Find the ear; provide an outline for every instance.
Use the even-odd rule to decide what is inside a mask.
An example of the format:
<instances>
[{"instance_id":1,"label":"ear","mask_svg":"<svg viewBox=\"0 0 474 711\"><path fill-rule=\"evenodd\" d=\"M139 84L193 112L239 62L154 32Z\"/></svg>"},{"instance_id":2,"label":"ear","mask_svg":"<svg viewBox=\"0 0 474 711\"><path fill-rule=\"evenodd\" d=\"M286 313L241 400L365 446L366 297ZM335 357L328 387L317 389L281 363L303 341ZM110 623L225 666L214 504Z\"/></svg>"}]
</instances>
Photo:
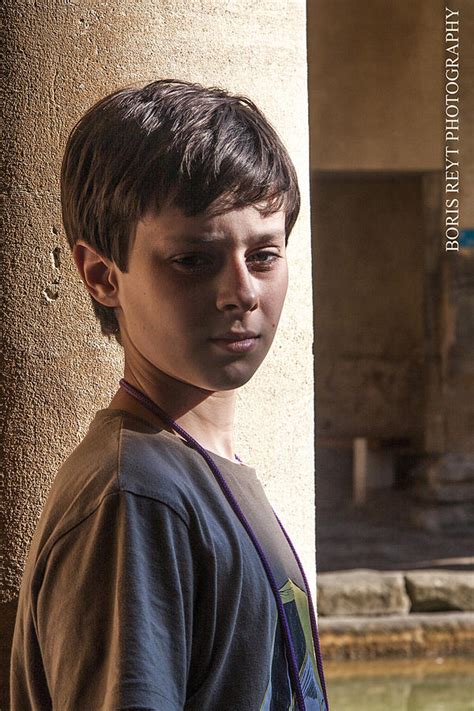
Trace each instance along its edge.
<instances>
[{"instance_id":1,"label":"ear","mask_svg":"<svg viewBox=\"0 0 474 711\"><path fill-rule=\"evenodd\" d=\"M79 240L74 246L72 250L72 255L82 280L90 294L96 301L105 306L112 307L119 306L117 282L115 274L116 266L112 261L96 252L91 246L84 242Z\"/></svg>"}]
</instances>

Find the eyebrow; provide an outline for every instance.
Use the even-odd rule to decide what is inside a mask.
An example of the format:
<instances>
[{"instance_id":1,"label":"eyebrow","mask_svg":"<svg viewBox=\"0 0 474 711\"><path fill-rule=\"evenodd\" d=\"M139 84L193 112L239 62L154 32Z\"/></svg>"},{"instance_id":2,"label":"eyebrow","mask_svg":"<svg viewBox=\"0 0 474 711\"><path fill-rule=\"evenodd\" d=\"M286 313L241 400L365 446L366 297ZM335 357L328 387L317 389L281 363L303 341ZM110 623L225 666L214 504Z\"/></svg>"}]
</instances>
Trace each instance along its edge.
<instances>
[{"instance_id":1,"label":"eyebrow","mask_svg":"<svg viewBox=\"0 0 474 711\"><path fill-rule=\"evenodd\" d=\"M218 235L210 233L205 233L201 235L189 235L185 234L171 235L166 238L169 242L179 241L188 244L209 244L221 242L225 240L225 235ZM263 241L268 239L270 240L281 239L285 240L286 236L285 233L277 232L279 233L268 233L253 235L249 237L249 243Z\"/></svg>"}]
</instances>

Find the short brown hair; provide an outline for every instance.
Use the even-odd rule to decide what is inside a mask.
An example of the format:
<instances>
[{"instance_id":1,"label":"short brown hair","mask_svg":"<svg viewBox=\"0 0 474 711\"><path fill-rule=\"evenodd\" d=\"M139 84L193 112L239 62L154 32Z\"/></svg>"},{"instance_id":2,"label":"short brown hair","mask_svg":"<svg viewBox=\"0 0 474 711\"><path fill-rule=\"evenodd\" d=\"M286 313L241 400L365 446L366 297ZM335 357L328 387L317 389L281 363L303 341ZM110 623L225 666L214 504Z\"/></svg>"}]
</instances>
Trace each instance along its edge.
<instances>
[{"instance_id":1,"label":"short brown hair","mask_svg":"<svg viewBox=\"0 0 474 711\"><path fill-rule=\"evenodd\" d=\"M130 87L116 91L102 99L89 109L72 130L67 143L61 171L61 195L63 222L70 247L81 238L102 255L114 261L121 271L126 271L129 251L139 219L152 207L159 211L167 202L177 206L189 217L212 208L214 215L230 209L260 204L261 213L269 214L285 207L286 242L300 210L300 195L295 168L276 132L253 102L245 96L231 94L220 88L207 88L195 83L172 80L159 80L140 87ZM114 335L120 344L119 328L114 309L100 304L91 298L103 335Z\"/></svg>"}]
</instances>

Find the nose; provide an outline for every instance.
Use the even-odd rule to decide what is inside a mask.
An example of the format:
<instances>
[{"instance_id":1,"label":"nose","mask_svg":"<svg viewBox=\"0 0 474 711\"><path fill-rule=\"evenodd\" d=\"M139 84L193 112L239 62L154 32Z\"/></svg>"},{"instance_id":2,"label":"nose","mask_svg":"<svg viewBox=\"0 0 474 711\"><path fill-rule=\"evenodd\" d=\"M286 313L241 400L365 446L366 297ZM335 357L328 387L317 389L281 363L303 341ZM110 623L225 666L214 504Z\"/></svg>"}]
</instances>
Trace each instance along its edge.
<instances>
[{"instance_id":1,"label":"nose","mask_svg":"<svg viewBox=\"0 0 474 711\"><path fill-rule=\"evenodd\" d=\"M218 275L217 288L216 305L219 310L226 311L230 310L249 311L254 310L258 304L258 298L257 287L255 279L249 271L245 258L237 256L228 259L227 263Z\"/></svg>"}]
</instances>

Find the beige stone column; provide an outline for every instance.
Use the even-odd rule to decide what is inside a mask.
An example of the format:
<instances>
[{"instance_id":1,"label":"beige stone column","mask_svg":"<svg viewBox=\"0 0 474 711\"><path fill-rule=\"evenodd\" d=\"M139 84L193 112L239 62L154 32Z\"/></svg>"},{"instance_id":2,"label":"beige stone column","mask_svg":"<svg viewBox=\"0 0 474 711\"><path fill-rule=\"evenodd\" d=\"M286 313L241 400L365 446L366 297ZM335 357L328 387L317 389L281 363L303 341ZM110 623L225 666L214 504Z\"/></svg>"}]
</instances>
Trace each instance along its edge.
<instances>
[{"instance_id":1,"label":"beige stone column","mask_svg":"<svg viewBox=\"0 0 474 711\"><path fill-rule=\"evenodd\" d=\"M279 333L266 363L239 395L238 420L239 453L256 467L271 501L295 541L314 590L314 526L312 306L308 182L308 152L305 0L224 1L220 0L114 0L92 3L86 0L6 0L7 54L6 114L6 186L3 191L3 315L5 323L2 376L5 394L3 433L4 457L0 517L4 527L1 600L2 675L7 677L10 637L23 565L35 526L57 468L84 434L95 411L108 403L121 374L121 352L117 345L103 338L93 317L88 298L73 267L60 218L58 175L67 133L86 108L103 95L130 82L160 78L184 78L250 95L266 113L288 146L300 176L303 203L301 216L289 242L290 287Z\"/></svg>"}]
</instances>

